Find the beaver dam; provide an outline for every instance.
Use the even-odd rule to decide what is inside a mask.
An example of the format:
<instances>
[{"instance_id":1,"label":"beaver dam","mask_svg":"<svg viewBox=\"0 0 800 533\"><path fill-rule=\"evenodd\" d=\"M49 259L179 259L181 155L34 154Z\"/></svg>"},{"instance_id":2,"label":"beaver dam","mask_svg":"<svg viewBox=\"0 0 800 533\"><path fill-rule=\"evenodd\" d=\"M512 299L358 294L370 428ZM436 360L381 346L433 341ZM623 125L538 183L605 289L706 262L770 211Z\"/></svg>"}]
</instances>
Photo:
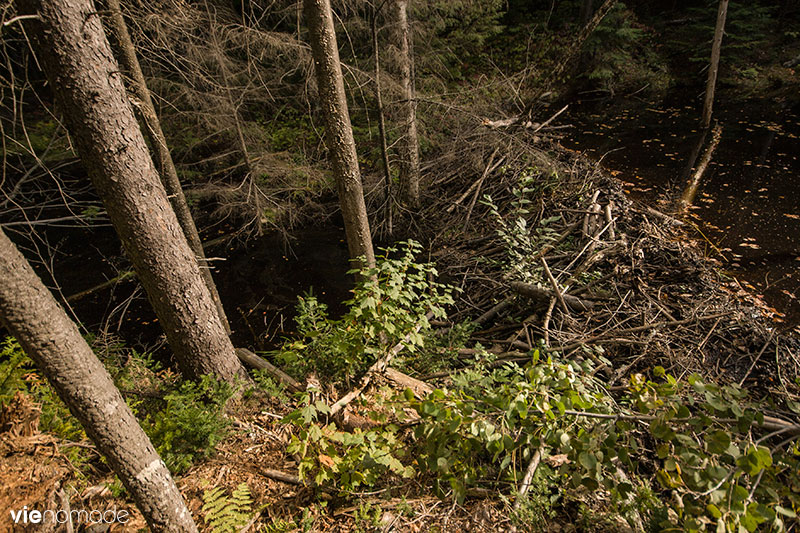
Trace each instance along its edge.
<instances>
[{"instance_id":1,"label":"beaver dam","mask_svg":"<svg viewBox=\"0 0 800 533\"><path fill-rule=\"evenodd\" d=\"M439 280L459 289L444 314L422 318L395 346L386 345L381 367L356 365L343 374L326 374L326 368L296 365L288 355L319 341L299 333L287 334L285 347L261 355L294 375L273 374L268 390L238 399L227 408L234 424L213 455L179 477L191 510L202 515L209 480L231 490L246 483L253 524L313 522L315 531L349 531L370 520L399 530L514 531L521 520L569 531L579 520L592 520L592 530L638 529L648 523L684 520L673 507L659 510L657 502L642 500L617 511L615 506L663 489L658 482L689 475L690 464L680 474L663 466L673 455L663 447L706 456L707 465L725 465L724 452L681 443L686 423L707 443L731 431L730 424L749 420L744 431L722 439L734 448L741 434L759 442L793 441L797 428L799 342L768 306L747 292L712 259L705 258L681 221L626 197L621 183L592 162L566 151L537 134L497 134L478 129L456 143L462 148L435 162L438 179L420 216L400 219L397 231L426 243L418 259L435 263ZM46 441L63 451L45 462L49 478L65 485L79 473L70 466L64 443L39 433L35 438L5 441L7 473L25 470ZM162 402L163 375L135 365L137 374L126 394L145 402ZM81 501L125 504L102 486L102 469L88 476L97 486L86 488ZM311 406L338 405L336 417L315 410L299 425L283 418L309 401ZM708 388L687 405L676 391L690 381ZM358 463L346 466L365 475L361 482L340 480L349 452ZM767 473L791 488L792 471L781 469ZM736 484L758 492L758 475L739 479ZM28 479L8 486L31 491ZM391 459L386 467L372 462L382 455ZM343 306L336 313L358 325ZM322 433L313 438L307 431L317 423ZM425 340L409 343L409 335L418 332ZM385 468L384 481L368 478ZM659 433L662 419L673 435ZM697 416L700 424L686 418L685 409ZM420 448L417 458L401 450ZM291 389L311 391L294 397Z\"/></svg>"},{"instance_id":2,"label":"beaver dam","mask_svg":"<svg viewBox=\"0 0 800 533\"><path fill-rule=\"evenodd\" d=\"M797 120L800 8L795 1L728 1L333 2L322 0L163 2L16 0L2 9L0 237L0 531L209 533L370 532L790 532L800 530L800 347L797 307Z\"/></svg>"}]
</instances>

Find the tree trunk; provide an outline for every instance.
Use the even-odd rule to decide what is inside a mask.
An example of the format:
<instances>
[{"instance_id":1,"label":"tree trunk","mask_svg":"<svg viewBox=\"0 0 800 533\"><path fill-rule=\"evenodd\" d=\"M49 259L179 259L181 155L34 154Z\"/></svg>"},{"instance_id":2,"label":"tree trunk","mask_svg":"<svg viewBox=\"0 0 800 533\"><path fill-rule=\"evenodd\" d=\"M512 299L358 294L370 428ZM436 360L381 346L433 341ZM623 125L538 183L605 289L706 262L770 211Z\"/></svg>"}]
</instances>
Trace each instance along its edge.
<instances>
[{"instance_id":1,"label":"tree trunk","mask_svg":"<svg viewBox=\"0 0 800 533\"><path fill-rule=\"evenodd\" d=\"M375 262L355 144L346 99L337 43L331 9L330 0L304 0L305 14L308 26L318 86L320 104L326 124L325 138L331 161L344 220L346 234L350 255L353 260L363 256L367 266L373 266Z\"/></svg>"},{"instance_id":2,"label":"tree trunk","mask_svg":"<svg viewBox=\"0 0 800 533\"><path fill-rule=\"evenodd\" d=\"M183 192L177 172L157 115L129 33L118 0L105 0L110 12L110 29L116 41L119 62L130 78L128 85L134 99L134 109L138 111L146 134L149 138L153 157L169 199L185 236L197 259L203 279L208 288L226 332L230 334L230 326L208 264L199 235Z\"/></svg>"},{"instance_id":3,"label":"tree trunk","mask_svg":"<svg viewBox=\"0 0 800 533\"><path fill-rule=\"evenodd\" d=\"M712 159L713 154L721 140L722 128L718 123L713 130L712 137L691 179L687 184L678 203L678 210L684 214L693 203L705 172Z\"/></svg>"},{"instance_id":4,"label":"tree trunk","mask_svg":"<svg viewBox=\"0 0 800 533\"><path fill-rule=\"evenodd\" d=\"M200 273L196 258L189 247L152 162L147 146L128 102L119 67L113 56L95 8L90 0L17 0L18 10L22 15L38 15L35 19L27 20L39 57L78 151L166 334L169 343L184 374L191 379L210 373L229 383L244 372L221 322L215 305Z\"/></svg>"},{"instance_id":5,"label":"tree trunk","mask_svg":"<svg viewBox=\"0 0 800 533\"><path fill-rule=\"evenodd\" d=\"M371 29L374 54L375 88L377 108L379 124L379 131L381 146L382 161L384 173L385 189L385 221L387 230L387 234L390 238L393 234L392 205L392 184L386 132L384 108L382 99L380 57L378 42L377 19L377 10L373 5L371 16Z\"/></svg>"},{"instance_id":6,"label":"tree trunk","mask_svg":"<svg viewBox=\"0 0 800 533\"><path fill-rule=\"evenodd\" d=\"M81 335L75 323L71 321L8 237L0 230L0 314L3 325L18 340L28 356L33 360L77 419L133 497L153 532L198 532L183 499L167 469L114 384L108 373Z\"/></svg>"},{"instance_id":7,"label":"tree trunk","mask_svg":"<svg viewBox=\"0 0 800 533\"><path fill-rule=\"evenodd\" d=\"M729 0L720 0L719 5L711 56L705 95L701 126L706 129L710 126L715 89L718 72L721 49Z\"/></svg>"},{"instance_id":8,"label":"tree trunk","mask_svg":"<svg viewBox=\"0 0 800 533\"><path fill-rule=\"evenodd\" d=\"M592 16L593 0L583 0L581 5L580 18L580 23L583 27L589 22Z\"/></svg>"},{"instance_id":9,"label":"tree trunk","mask_svg":"<svg viewBox=\"0 0 800 533\"><path fill-rule=\"evenodd\" d=\"M400 166L399 170L401 201L411 207L418 207L419 203L420 187L419 150L416 114L416 103L413 78L412 37L409 28L407 9L409 0L396 0L392 3L395 10L395 44L398 50L398 66L402 96L402 109L401 113L402 133L399 145L400 157Z\"/></svg>"}]
</instances>

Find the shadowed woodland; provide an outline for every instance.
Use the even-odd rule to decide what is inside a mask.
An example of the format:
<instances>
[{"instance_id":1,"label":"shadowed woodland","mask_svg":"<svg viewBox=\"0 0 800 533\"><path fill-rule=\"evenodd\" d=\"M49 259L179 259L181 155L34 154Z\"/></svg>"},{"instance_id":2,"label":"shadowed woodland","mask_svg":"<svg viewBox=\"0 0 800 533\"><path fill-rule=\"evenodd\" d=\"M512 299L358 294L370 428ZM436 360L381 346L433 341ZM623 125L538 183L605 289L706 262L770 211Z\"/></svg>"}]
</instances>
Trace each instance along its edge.
<instances>
[{"instance_id":1,"label":"shadowed woodland","mask_svg":"<svg viewBox=\"0 0 800 533\"><path fill-rule=\"evenodd\" d=\"M15 0L2 3L0 87L3 166L0 185L0 531L310 532L315 531L796 531L800 525L800 303L800 208L798 203L800 4L795 0L592 1L301 0Z\"/></svg>"}]
</instances>

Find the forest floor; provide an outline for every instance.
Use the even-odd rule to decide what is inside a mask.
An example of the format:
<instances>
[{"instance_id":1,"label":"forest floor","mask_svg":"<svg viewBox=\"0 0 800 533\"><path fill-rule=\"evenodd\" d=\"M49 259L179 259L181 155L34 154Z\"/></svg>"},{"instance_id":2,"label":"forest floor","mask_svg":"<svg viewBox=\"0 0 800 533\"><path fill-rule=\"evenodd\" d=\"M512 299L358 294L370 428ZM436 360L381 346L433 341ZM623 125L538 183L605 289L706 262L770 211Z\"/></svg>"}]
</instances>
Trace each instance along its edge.
<instances>
[{"instance_id":1,"label":"forest floor","mask_svg":"<svg viewBox=\"0 0 800 533\"><path fill-rule=\"evenodd\" d=\"M444 337L455 324L471 321L474 327L466 343L434 352L441 360L422 364L401 356L404 371L436 388L447 388L458 369L475 365L477 353L491 353L489 368L530 360L530 351L537 349L573 360L589 359L595 364L595 376L610 391L621 390L632 375L660 366L679 378L695 373L718 382L745 384L754 396L774 398L773 407L785 400L800 401L796 379L800 372L800 341L778 313L706 256L689 223L630 201L622 191L622 185L596 165L536 134L492 132L484 129L474 131L468 142L456 142L428 165L426 175L432 177L421 214L398 219L403 235L423 241L443 280L462 289L446 320L433 322L433 335ZM199 524L204 527L204 493L213 486L231 493L244 482L251 493L253 517L240 531L511 531L528 529L510 512L514 489L480 488L469 491L463 504L435 496L428 478L421 476L361 493L344 494L321 491L297 481L297 459L286 451L294 428L280 421L294 406L280 398L260 392L233 401L228 409L234 427L211 458L199 461L176 480ZM0 509L68 502L73 509L129 509L133 518L127 525L91 531L137 531L145 525L131 501L110 488L114 478L101 463L87 472L71 464L66 450L79 446L91 450L91 444L66 442L39 432L31 421L37 410L18 409L0 421ZM535 531L630 531L624 519L605 513L608 502L601 491L585 495L582 505L568 504ZM767 414L795 424L797 420L774 407L764 409ZM343 391L325 390L331 404ZM489 194L491 205L480 200Z\"/></svg>"}]
</instances>

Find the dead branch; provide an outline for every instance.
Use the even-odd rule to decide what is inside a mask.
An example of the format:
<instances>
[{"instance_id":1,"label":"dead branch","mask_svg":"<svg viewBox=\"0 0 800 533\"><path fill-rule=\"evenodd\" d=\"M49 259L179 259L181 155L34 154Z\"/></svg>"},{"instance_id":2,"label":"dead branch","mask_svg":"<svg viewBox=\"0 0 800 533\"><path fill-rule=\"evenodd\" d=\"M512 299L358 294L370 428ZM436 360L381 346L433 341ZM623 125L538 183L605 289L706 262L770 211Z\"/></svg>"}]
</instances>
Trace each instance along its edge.
<instances>
[{"instance_id":1,"label":"dead branch","mask_svg":"<svg viewBox=\"0 0 800 533\"><path fill-rule=\"evenodd\" d=\"M557 298L559 293L522 282L512 282L510 286L513 290L522 295L530 298L536 301L545 302L554 297ZM575 311L591 311L594 307L595 303L578 297L563 293L562 298L565 305Z\"/></svg>"},{"instance_id":2,"label":"dead branch","mask_svg":"<svg viewBox=\"0 0 800 533\"><path fill-rule=\"evenodd\" d=\"M295 392L303 390L302 385L287 374L267 361L246 348L236 348L235 352L240 361L250 367L257 369L266 371L280 382L284 384L291 390Z\"/></svg>"},{"instance_id":3,"label":"dead branch","mask_svg":"<svg viewBox=\"0 0 800 533\"><path fill-rule=\"evenodd\" d=\"M393 358L403 349L413 334L417 334L422 327L424 321L420 321L410 332L405 335L403 339L391 348L388 352L369 367L357 386L337 401L330 409L330 416L334 416L362 393L370 384L374 374L384 372L389 362ZM434 315L430 311L426 316L427 321Z\"/></svg>"}]
</instances>

